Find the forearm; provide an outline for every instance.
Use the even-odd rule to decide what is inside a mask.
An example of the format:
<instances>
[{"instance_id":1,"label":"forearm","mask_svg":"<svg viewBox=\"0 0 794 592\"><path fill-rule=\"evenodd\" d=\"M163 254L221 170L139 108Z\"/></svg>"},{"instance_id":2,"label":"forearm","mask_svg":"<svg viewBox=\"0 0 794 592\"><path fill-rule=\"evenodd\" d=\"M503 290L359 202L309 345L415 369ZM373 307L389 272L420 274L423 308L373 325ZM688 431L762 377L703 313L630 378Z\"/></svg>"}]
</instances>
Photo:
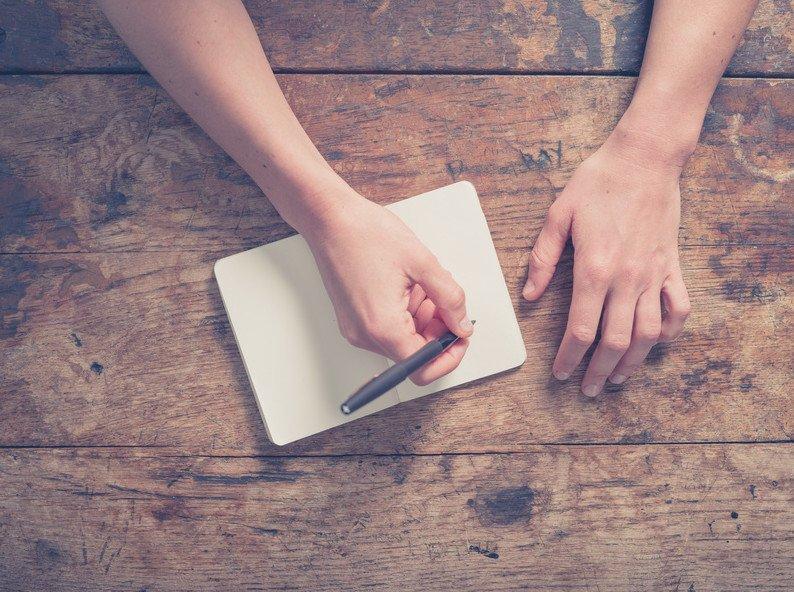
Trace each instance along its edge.
<instances>
[{"instance_id":1,"label":"forearm","mask_svg":"<svg viewBox=\"0 0 794 592\"><path fill-rule=\"evenodd\" d=\"M702 0L694 3L689 0L656 0L641 72L633 98L616 131L617 135L629 135L640 151L648 138L649 155L664 156L676 165L682 166L695 147L710 99L722 74L737 46L757 4L757 0ZM660 144L665 149L658 152Z\"/></svg>"},{"instance_id":2,"label":"forearm","mask_svg":"<svg viewBox=\"0 0 794 592\"><path fill-rule=\"evenodd\" d=\"M287 222L301 231L317 223L347 189L313 145L287 103L271 70L249 16L239 0L169 0L142 0L134 2L104 0L99 3L116 29L147 69L192 118L241 166L263 190Z\"/></svg>"}]
</instances>

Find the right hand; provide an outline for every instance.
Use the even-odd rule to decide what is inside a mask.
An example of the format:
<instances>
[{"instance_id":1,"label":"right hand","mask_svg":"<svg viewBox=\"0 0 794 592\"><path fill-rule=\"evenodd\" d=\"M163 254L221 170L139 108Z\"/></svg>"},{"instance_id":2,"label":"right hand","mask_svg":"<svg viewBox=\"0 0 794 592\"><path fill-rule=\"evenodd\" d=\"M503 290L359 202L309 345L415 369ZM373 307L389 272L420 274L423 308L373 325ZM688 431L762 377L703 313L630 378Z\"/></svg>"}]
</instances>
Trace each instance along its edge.
<instances>
[{"instance_id":1,"label":"right hand","mask_svg":"<svg viewBox=\"0 0 794 592\"><path fill-rule=\"evenodd\" d=\"M411 378L417 385L425 385L454 370L460 363L468 345L466 338L472 334L473 327L467 315L463 290L432 254L396 215L350 190L349 194L339 201L322 222L302 231L313 253L326 289L335 309L340 332L351 344L386 356L395 361L405 359L428 342L449 330L462 338L437 358L413 374Z\"/></svg>"}]
</instances>

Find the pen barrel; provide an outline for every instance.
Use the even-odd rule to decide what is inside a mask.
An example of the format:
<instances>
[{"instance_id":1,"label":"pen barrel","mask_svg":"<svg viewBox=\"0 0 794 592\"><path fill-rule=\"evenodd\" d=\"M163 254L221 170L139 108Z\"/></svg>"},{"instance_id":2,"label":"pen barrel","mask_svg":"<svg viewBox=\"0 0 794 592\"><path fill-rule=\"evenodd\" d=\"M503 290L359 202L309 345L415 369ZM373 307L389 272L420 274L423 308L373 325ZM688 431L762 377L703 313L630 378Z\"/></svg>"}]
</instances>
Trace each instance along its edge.
<instances>
[{"instance_id":1,"label":"pen barrel","mask_svg":"<svg viewBox=\"0 0 794 592\"><path fill-rule=\"evenodd\" d=\"M407 376L418 370L441 354L445 348L444 344L438 340L432 340L403 361L399 363L405 370Z\"/></svg>"},{"instance_id":2,"label":"pen barrel","mask_svg":"<svg viewBox=\"0 0 794 592\"><path fill-rule=\"evenodd\" d=\"M365 384L342 405L342 413L349 414L353 412L384 394L402 382L411 374L432 360L443 352L445 348L439 341L433 340L404 360L396 363L385 371Z\"/></svg>"}]
</instances>

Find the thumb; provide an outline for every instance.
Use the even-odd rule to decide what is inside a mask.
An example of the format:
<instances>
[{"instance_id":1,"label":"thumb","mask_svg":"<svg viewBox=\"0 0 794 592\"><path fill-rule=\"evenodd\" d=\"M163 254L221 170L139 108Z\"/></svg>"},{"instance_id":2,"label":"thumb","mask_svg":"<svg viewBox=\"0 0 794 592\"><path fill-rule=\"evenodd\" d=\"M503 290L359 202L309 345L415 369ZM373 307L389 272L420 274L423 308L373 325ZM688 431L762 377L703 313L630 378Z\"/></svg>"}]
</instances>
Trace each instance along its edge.
<instances>
[{"instance_id":1,"label":"thumb","mask_svg":"<svg viewBox=\"0 0 794 592\"><path fill-rule=\"evenodd\" d=\"M535 300L541 296L547 287L555 271L556 266L563 251L571 229L571 214L567 211L562 209L556 201L549 209L544 225L538 237L530 254L527 280L522 292L525 299L530 300Z\"/></svg>"},{"instance_id":2,"label":"thumb","mask_svg":"<svg viewBox=\"0 0 794 592\"><path fill-rule=\"evenodd\" d=\"M430 254L413 279L421 285L429 299L435 304L437 316L444 322L449 330L462 338L469 337L473 331L473 326L467 315L464 291L448 271L441 266L436 258Z\"/></svg>"}]
</instances>

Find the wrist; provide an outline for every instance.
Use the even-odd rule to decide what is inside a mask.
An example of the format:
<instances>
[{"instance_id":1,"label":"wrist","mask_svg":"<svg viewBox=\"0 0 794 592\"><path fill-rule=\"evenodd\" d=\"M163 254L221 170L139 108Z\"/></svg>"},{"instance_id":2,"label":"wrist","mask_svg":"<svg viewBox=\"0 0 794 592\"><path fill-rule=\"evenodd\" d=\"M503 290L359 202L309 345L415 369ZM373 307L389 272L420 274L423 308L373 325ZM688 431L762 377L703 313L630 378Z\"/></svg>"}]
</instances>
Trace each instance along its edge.
<instances>
[{"instance_id":1,"label":"wrist","mask_svg":"<svg viewBox=\"0 0 794 592\"><path fill-rule=\"evenodd\" d=\"M624 113L612 134L616 143L623 144L637 151L641 157L659 165L682 169L696 148L705 113L705 108L701 108L688 101L678 93L655 87L650 89L648 84L641 81L629 106Z\"/></svg>"},{"instance_id":2,"label":"wrist","mask_svg":"<svg viewBox=\"0 0 794 592\"><path fill-rule=\"evenodd\" d=\"M625 159L645 169L661 172L672 172L679 175L697 145L698 131L693 132L661 121L654 117L647 117L642 113L633 112L630 107L615 127L603 146Z\"/></svg>"},{"instance_id":3,"label":"wrist","mask_svg":"<svg viewBox=\"0 0 794 592\"><path fill-rule=\"evenodd\" d=\"M307 237L323 231L323 229L334 224L340 210L344 209L346 204L363 198L354 190L320 158L314 159L304 157L300 166L296 167L294 163L298 158L293 159L291 163L281 163L272 158L270 165L256 172L258 177L254 179L285 221L299 232Z\"/></svg>"},{"instance_id":4,"label":"wrist","mask_svg":"<svg viewBox=\"0 0 794 592\"><path fill-rule=\"evenodd\" d=\"M293 205L289 214L283 215L286 221L305 237L309 243L323 242L347 219L359 203L368 201L337 175L316 175L294 186L292 199Z\"/></svg>"}]
</instances>

